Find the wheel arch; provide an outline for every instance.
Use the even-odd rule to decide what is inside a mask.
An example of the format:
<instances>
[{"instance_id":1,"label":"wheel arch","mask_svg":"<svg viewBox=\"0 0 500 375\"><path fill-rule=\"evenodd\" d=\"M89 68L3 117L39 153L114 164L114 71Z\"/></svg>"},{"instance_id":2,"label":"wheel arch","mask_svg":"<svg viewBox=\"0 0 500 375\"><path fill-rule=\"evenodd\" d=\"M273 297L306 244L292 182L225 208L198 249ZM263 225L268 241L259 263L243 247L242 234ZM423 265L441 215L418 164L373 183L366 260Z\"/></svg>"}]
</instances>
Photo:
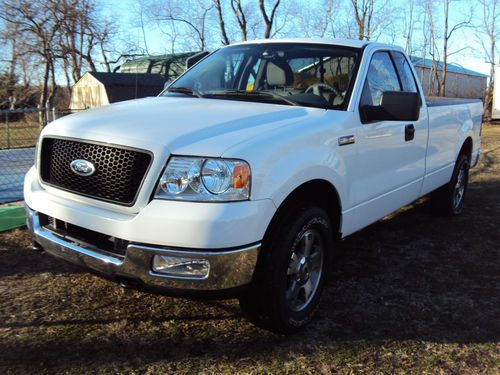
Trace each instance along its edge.
<instances>
[{"instance_id":1,"label":"wheel arch","mask_svg":"<svg viewBox=\"0 0 500 375\"><path fill-rule=\"evenodd\" d=\"M269 238L276 228L288 214L291 211L299 204L303 203L310 204L314 204L322 208L327 212L333 227L333 233L336 238L341 238L341 225L342 219L341 215L342 209L341 200L338 191L332 183L323 179L314 179L303 183L290 192L284 200L280 204L269 225L264 237L264 241Z\"/></svg>"},{"instance_id":2,"label":"wheel arch","mask_svg":"<svg viewBox=\"0 0 500 375\"><path fill-rule=\"evenodd\" d=\"M473 141L471 136L468 136L463 142L459 152L457 156L457 160L460 155L464 154L468 157L469 161L469 163L471 163L473 147Z\"/></svg>"}]
</instances>

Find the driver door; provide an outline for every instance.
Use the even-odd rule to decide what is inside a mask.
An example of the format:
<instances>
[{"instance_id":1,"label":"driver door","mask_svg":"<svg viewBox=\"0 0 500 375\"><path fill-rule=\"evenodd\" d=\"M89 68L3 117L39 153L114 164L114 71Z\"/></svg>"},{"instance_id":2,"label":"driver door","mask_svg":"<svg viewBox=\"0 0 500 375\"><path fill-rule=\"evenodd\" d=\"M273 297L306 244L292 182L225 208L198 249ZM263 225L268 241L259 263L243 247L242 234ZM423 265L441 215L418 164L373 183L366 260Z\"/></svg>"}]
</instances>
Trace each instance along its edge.
<instances>
[{"instance_id":1,"label":"driver door","mask_svg":"<svg viewBox=\"0 0 500 375\"><path fill-rule=\"evenodd\" d=\"M427 112L421 108L419 119L415 121L375 121L362 124L358 133L358 166L355 180L352 187L353 198L357 203L357 222L362 227L381 218L418 198L421 190L425 167L425 157L428 132ZM390 91L419 92L413 73L405 56L398 52L378 51L373 54L365 81L359 105L379 105L383 91Z\"/></svg>"}]
</instances>

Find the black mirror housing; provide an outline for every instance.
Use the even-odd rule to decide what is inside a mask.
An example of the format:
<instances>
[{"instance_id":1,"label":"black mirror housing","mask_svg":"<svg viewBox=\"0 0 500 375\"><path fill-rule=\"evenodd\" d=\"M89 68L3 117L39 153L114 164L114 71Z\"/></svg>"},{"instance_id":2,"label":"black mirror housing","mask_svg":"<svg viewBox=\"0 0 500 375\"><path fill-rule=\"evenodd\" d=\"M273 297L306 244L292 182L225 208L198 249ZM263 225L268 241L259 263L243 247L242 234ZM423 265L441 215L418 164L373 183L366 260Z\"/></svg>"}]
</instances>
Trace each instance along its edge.
<instances>
[{"instance_id":1,"label":"black mirror housing","mask_svg":"<svg viewBox=\"0 0 500 375\"><path fill-rule=\"evenodd\" d=\"M420 95L417 93L394 91L385 91L382 93L381 104L380 106L365 105L361 107L360 113L362 122L366 123L374 121L416 121L419 117L421 104Z\"/></svg>"}]
</instances>

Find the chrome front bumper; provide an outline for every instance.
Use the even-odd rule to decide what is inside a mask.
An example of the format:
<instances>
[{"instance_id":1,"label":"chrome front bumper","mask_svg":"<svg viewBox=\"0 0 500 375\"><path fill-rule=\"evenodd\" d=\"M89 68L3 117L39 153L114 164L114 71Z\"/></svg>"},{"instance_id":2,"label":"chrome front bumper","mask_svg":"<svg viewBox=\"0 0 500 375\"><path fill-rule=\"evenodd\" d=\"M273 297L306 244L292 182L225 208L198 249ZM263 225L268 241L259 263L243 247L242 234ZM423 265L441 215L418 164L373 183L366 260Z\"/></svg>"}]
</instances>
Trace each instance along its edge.
<instances>
[{"instance_id":1,"label":"chrome front bumper","mask_svg":"<svg viewBox=\"0 0 500 375\"><path fill-rule=\"evenodd\" d=\"M104 276L118 281L129 280L143 286L175 291L219 291L237 288L250 283L255 269L260 248L260 244L256 244L242 248L227 250L183 250L135 244L129 244L125 256L111 253L97 249L84 247L81 243L72 242L67 238L41 225L38 213L26 206L27 218L27 225L34 239L47 253L75 264L95 271ZM210 270L208 276L203 279L159 274L152 270L153 255L162 255L198 259L202 258L210 261Z\"/></svg>"}]
</instances>

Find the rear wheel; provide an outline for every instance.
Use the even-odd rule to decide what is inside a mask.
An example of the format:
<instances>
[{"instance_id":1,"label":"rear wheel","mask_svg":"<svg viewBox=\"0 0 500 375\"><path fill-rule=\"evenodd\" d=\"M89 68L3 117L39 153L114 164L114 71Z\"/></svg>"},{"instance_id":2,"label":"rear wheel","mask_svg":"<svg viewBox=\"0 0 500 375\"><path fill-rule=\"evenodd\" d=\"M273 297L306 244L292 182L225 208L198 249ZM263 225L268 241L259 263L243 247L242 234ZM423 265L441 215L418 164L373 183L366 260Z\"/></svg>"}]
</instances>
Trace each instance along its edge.
<instances>
[{"instance_id":1,"label":"rear wheel","mask_svg":"<svg viewBox=\"0 0 500 375\"><path fill-rule=\"evenodd\" d=\"M457 215L461 213L464 205L467 188L468 187L469 171L470 166L468 157L462 153L458 158L455 167L452 177L449 183L435 191L431 195L431 201L433 212L439 215Z\"/></svg>"},{"instance_id":2,"label":"rear wheel","mask_svg":"<svg viewBox=\"0 0 500 375\"><path fill-rule=\"evenodd\" d=\"M313 206L301 206L289 214L276 228L270 239L264 245L257 269L254 282L250 290L240 298L240 305L245 316L257 325L270 330L282 333L291 333L305 326L312 318L318 307L325 281L327 277L333 241L330 219L323 209Z\"/></svg>"}]
</instances>

